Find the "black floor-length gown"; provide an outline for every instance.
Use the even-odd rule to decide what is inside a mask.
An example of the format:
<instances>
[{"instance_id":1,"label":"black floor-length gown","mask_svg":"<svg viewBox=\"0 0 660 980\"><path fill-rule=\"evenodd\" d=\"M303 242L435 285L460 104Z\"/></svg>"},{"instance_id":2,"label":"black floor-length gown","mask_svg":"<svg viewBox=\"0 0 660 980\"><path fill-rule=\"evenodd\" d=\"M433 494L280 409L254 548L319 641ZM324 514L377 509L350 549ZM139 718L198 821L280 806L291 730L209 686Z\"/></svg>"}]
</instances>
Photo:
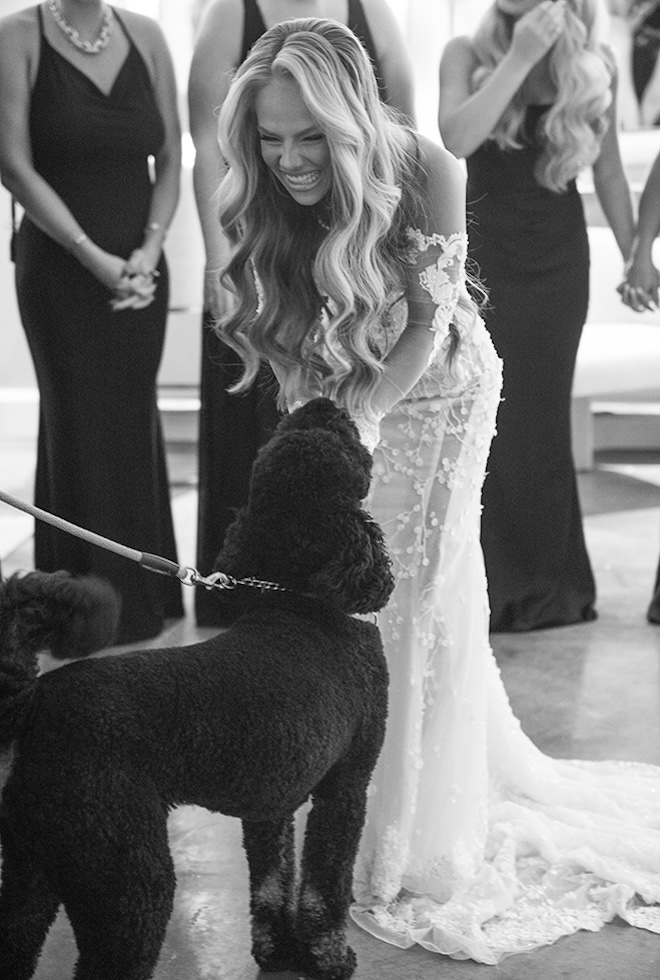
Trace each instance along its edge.
<instances>
[{"instance_id":1,"label":"black floor-length gown","mask_svg":"<svg viewBox=\"0 0 660 980\"><path fill-rule=\"evenodd\" d=\"M631 67L633 86L638 105L641 106L647 89L655 71L660 51L660 0L654 0L646 5L646 11L641 21L637 25L632 34ZM658 125L659 120L657 116L652 125ZM640 3L637 8L643 9Z\"/></svg>"},{"instance_id":2,"label":"black floor-length gown","mask_svg":"<svg viewBox=\"0 0 660 980\"><path fill-rule=\"evenodd\" d=\"M35 366L41 396L35 502L40 507L85 528L136 549L177 560L163 443L156 398L156 378L163 348L168 302L167 264L162 257L155 302L143 310L111 311L111 294L77 260L25 217L18 233L16 245L16 283L20 312ZM129 52L110 93L106 96L90 79L47 42L39 9L41 40L39 67L30 107L30 131L35 168L60 195L90 238L104 249L125 258L142 243L149 212L152 188L147 155L156 153L164 140L164 128L144 61L129 36ZM180 583L145 570L132 562L38 521L35 530L35 566L46 571L65 569L75 574L94 573L109 579L121 594L122 610L118 640L129 643L159 634L167 617L183 615Z\"/></svg>"},{"instance_id":3,"label":"black floor-length gown","mask_svg":"<svg viewBox=\"0 0 660 980\"><path fill-rule=\"evenodd\" d=\"M581 198L573 181L565 193L554 193L538 185L533 173L539 152L534 136L545 107L531 106L526 121L528 143L520 150L500 150L492 140L484 144L467 160L470 254L489 293L489 306L484 315L496 349L504 364L503 393L483 491L482 542L488 578L492 632L522 631L594 619L595 584L586 549L571 444L571 391L578 347L587 312L589 293L589 246Z\"/></svg>"},{"instance_id":4,"label":"black floor-length gown","mask_svg":"<svg viewBox=\"0 0 660 980\"><path fill-rule=\"evenodd\" d=\"M203 318L200 394L199 455L199 495L196 562L199 570L206 574L212 570L215 559L222 547L226 531L237 509L246 503L250 472L259 447L271 437L279 419L276 403L277 383L269 368L264 367L252 389L244 395L229 395L226 390L242 375L242 363L237 355L220 340L213 330L213 318L205 311ZM235 617L235 607L230 600L224 605L216 592L197 589L195 596L196 619L199 626L224 626ZM387 95L378 64L373 40L360 0L349 0L348 26L362 41L373 62L382 99L387 99ZM244 0L244 25L239 64L243 62L252 46L266 30L256 0Z\"/></svg>"}]
</instances>

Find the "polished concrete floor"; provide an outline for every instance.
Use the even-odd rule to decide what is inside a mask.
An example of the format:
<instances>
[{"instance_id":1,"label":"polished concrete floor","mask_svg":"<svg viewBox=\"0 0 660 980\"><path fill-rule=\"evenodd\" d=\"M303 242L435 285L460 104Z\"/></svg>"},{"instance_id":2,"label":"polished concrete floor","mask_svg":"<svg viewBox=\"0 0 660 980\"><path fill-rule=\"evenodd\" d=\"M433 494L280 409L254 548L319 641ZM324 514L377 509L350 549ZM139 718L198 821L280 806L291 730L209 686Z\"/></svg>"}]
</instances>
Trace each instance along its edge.
<instances>
[{"instance_id":1,"label":"polished concrete floor","mask_svg":"<svg viewBox=\"0 0 660 980\"><path fill-rule=\"evenodd\" d=\"M660 456L626 457L600 457L596 471L579 477L588 542L598 584L600 617L591 624L526 634L493 636L494 649L514 708L526 731L550 756L634 759L660 764L660 628L647 624L645 615L660 550ZM186 807L171 818L171 838L178 878L176 905L154 980L255 980L269 976L292 980L296 974L261 974L250 955L246 872L238 822ZM357 980L560 980L657 980L660 976L660 937L614 922L599 933L580 933L534 953L511 957L497 967L450 960L417 948L403 952L350 928L350 940L358 955ZM170 446L169 455L181 562L193 565L196 500L193 447ZM0 505L0 552L5 573L31 565L31 519ZM76 951L66 918L61 914L46 941L35 980L68 980L72 975ZM0 488L29 501L34 460L32 443L0 443ZM196 630L190 611L191 593L187 594L189 615L154 643L189 642L211 631Z\"/></svg>"}]
</instances>

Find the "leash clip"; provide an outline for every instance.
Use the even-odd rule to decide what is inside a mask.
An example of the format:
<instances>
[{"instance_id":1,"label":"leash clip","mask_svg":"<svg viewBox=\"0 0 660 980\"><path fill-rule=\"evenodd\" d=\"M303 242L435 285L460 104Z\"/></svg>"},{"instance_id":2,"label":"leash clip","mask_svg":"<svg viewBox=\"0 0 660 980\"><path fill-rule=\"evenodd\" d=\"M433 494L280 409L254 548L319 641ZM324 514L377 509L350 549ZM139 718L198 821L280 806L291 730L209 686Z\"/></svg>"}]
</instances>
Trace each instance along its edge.
<instances>
[{"instance_id":1,"label":"leash clip","mask_svg":"<svg viewBox=\"0 0 660 980\"><path fill-rule=\"evenodd\" d=\"M201 578L197 569L186 566L180 566L178 570L177 577L183 585L190 586L196 585Z\"/></svg>"},{"instance_id":2,"label":"leash clip","mask_svg":"<svg viewBox=\"0 0 660 980\"><path fill-rule=\"evenodd\" d=\"M195 572L196 577L193 583L202 585L208 590L215 588L225 590L230 590L235 588L238 583L236 579L224 573L217 571L207 576L202 576L197 572Z\"/></svg>"}]
</instances>

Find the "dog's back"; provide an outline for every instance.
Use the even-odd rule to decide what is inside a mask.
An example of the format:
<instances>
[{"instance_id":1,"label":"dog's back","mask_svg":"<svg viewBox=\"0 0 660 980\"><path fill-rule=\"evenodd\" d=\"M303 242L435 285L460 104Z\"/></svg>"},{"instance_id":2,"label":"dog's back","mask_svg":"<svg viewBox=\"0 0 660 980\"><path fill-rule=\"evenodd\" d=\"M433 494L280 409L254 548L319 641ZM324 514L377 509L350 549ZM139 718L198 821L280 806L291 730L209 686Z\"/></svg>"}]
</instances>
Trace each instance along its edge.
<instances>
[{"instance_id":1,"label":"dog's back","mask_svg":"<svg viewBox=\"0 0 660 980\"><path fill-rule=\"evenodd\" d=\"M65 819L75 821L80 786L85 783L87 800L99 785L99 806L103 805L98 773L115 768L135 794L146 785L168 806L192 803L245 819L259 820L295 810L333 765L351 751L370 773L382 742L387 691L387 674L377 627L328 608L312 617L278 607L277 601L244 615L230 630L202 643L186 647L116 655L69 665L38 678L29 719L19 739L13 781L20 781L22 794L29 783L44 798L45 786L52 778L60 798L69 784L71 814ZM59 802L57 819L62 819L66 803ZM7 786L6 806L15 795Z\"/></svg>"}]
</instances>

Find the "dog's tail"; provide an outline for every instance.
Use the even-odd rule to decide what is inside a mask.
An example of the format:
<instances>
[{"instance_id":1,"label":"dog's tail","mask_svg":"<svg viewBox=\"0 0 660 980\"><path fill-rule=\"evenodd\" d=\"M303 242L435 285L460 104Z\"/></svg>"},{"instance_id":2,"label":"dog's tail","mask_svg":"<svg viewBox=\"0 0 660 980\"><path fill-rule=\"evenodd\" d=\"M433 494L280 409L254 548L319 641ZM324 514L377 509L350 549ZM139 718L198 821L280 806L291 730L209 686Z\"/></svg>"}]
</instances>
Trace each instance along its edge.
<instances>
[{"instance_id":1,"label":"dog's tail","mask_svg":"<svg viewBox=\"0 0 660 980\"><path fill-rule=\"evenodd\" d=\"M77 579L64 572L49 573L32 572L22 576L15 575L0 583L0 747L11 741L30 702L38 672L36 653L46 649L57 659L81 658L110 644L116 633L120 608L119 598L110 584L99 578L90 576Z\"/></svg>"}]
</instances>

